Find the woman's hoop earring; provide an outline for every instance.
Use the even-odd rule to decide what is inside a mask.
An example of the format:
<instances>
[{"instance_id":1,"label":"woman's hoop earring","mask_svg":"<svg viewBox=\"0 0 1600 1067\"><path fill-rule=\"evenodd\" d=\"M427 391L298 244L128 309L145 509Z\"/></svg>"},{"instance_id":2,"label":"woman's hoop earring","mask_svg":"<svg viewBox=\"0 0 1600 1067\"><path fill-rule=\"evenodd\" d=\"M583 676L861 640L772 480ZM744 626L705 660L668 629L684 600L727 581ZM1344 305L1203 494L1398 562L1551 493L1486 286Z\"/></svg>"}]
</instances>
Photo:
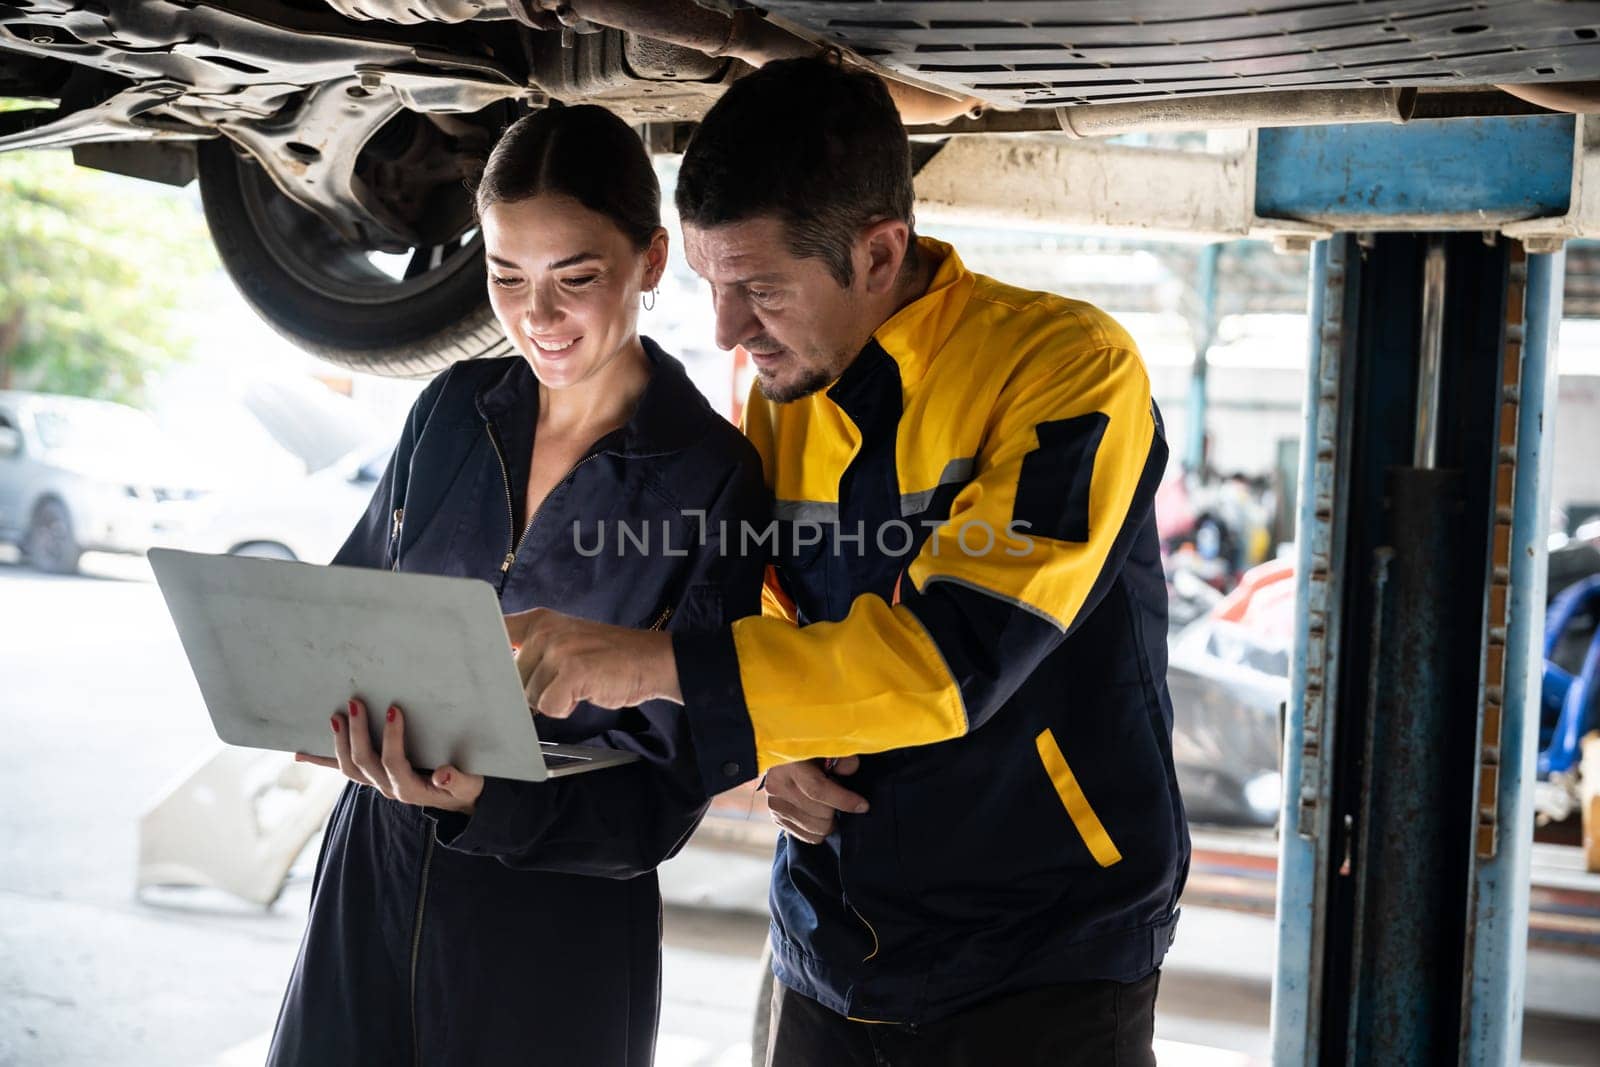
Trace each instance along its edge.
<instances>
[{"instance_id":1,"label":"woman's hoop earring","mask_svg":"<svg viewBox=\"0 0 1600 1067\"><path fill-rule=\"evenodd\" d=\"M651 311L655 307L658 290L653 288L650 292L641 296L641 306L646 311Z\"/></svg>"}]
</instances>

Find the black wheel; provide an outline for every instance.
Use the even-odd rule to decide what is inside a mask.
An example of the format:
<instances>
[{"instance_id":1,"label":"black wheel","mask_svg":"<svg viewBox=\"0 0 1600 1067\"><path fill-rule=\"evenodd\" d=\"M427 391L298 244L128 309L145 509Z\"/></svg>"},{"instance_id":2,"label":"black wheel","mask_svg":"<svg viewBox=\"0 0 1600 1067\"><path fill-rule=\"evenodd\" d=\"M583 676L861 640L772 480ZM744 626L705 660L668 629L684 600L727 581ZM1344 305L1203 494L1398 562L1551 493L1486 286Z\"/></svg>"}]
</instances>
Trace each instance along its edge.
<instances>
[{"instance_id":1,"label":"black wheel","mask_svg":"<svg viewBox=\"0 0 1600 1067\"><path fill-rule=\"evenodd\" d=\"M348 239L322 218L286 197L261 167L223 138L198 145L198 176L208 227L225 269L248 302L278 332L302 348L349 369L398 377L428 377L459 360L512 353L488 304L481 240L464 186L443 184L416 199L417 229L424 243L406 250L381 249Z\"/></svg>"},{"instance_id":2,"label":"black wheel","mask_svg":"<svg viewBox=\"0 0 1600 1067\"><path fill-rule=\"evenodd\" d=\"M754 1007L751 1042L753 1067L765 1067L771 1026L771 1011L775 980L772 968L772 948L769 940L764 948L761 960L762 975Z\"/></svg>"},{"instance_id":3,"label":"black wheel","mask_svg":"<svg viewBox=\"0 0 1600 1067\"><path fill-rule=\"evenodd\" d=\"M290 561L297 561L298 558L292 550L281 543L270 541L252 541L237 546L231 549L229 554L239 556Z\"/></svg>"},{"instance_id":4,"label":"black wheel","mask_svg":"<svg viewBox=\"0 0 1600 1067\"><path fill-rule=\"evenodd\" d=\"M54 500L46 500L37 507L23 542L23 552L30 565L40 571L55 574L77 574L82 551L75 537L70 517L64 505Z\"/></svg>"}]
</instances>

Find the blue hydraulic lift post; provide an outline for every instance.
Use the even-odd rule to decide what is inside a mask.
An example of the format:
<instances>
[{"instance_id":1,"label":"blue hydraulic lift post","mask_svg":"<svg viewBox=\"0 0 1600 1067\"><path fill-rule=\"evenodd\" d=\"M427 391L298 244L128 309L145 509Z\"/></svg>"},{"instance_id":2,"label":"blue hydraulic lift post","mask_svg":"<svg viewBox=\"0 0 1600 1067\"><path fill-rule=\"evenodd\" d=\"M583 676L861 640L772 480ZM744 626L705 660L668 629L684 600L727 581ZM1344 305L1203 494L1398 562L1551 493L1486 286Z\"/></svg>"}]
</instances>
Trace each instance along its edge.
<instances>
[{"instance_id":1,"label":"blue hydraulic lift post","mask_svg":"<svg viewBox=\"0 0 1600 1067\"><path fill-rule=\"evenodd\" d=\"M1341 238L1316 242L1311 259L1308 306L1309 339L1297 517L1296 634L1290 699L1285 709L1284 784L1277 886L1277 975L1272 998L1271 1024L1275 1064L1315 1063L1319 1039L1325 882L1320 873L1328 867L1330 750L1321 743L1333 724L1342 576L1331 561L1342 554L1343 472L1349 447L1348 407L1343 401L1348 338L1345 328L1348 240Z\"/></svg>"},{"instance_id":2,"label":"blue hydraulic lift post","mask_svg":"<svg viewBox=\"0 0 1600 1067\"><path fill-rule=\"evenodd\" d=\"M1565 270L1565 252L1529 256L1526 263L1525 321L1517 409L1513 505L1510 529L1509 607L1505 641L1505 685L1495 794L1496 838L1492 856L1476 856L1470 918L1473 934L1468 953L1463 1016L1462 1065L1479 1067L1520 1062L1523 1003L1526 974L1533 811L1530 801L1538 744L1541 673L1540 651L1547 579L1546 555L1556 407L1556 345Z\"/></svg>"},{"instance_id":3,"label":"blue hydraulic lift post","mask_svg":"<svg viewBox=\"0 0 1600 1067\"><path fill-rule=\"evenodd\" d=\"M1272 1017L1275 1062L1286 1065L1382 1062L1517 1062L1528 908L1532 769L1543 595L1543 495L1548 494L1549 339L1559 315L1560 260L1527 256L1493 231L1520 220L1560 220L1572 207L1577 146L1571 115L1259 131L1254 184L1256 214L1327 226L1336 233L1313 256L1312 337L1301 475L1297 626L1291 701L1286 709L1277 964ZM1448 286L1423 269L1442 247L1449 261ZM1443 361L1422 356L1443 330Z\"/></svg>"},{"instance_id":4,"label":"blue hydraulic lift post","mask_svg":"<svg viewBox=\"0 0 1600 1067\"><path fill-rule=\"evenodd\" d=\"M1468 899L1478 764L1491 765L1500 745L1481 752L1481 664L1516 609L1504 596L1510 517L1493 505L1511 446L1501 421L1521 414L1505 404L1507 366L1520 372L1524 307L1521 253L1504 239L1434 232L1426 234L1335 235L1319 253L1313 303L1317 350L1308 387L1308 441L1300 543L1301 599L1293 703L1286 716L1286 802L1280 866L1279 975L1274 1008L1274 1036L1279 1063L1435 1062L1456 1057L1471 1027L1461 995L1476 926ZM1527 884L1506 881L1501 906L1528 892Z\"/></svg>"},{"instance_id":5,"label":"blue hydraulic lift post","mask_svg":"<svg viewBox=\"0 0 1600 1067\"><path fill-rule=\"evenodd\" d=\"M1200 312L1195 341L1195 351L1188 400L1188 436L1185 464L1186 471L1202 473L1204 468L1208 395L1208 352L1215 338L1217 318L1217 270L1222 244L1212 242L1203 248L1199 258L1197 284Z\"/></svg>"},{"instance_id":6,"label":"blue hydraulic lift post","mask_svg":"<svg viewBox=\"0 0 1600 1067\"><path fill-rule=\"evenodd\" d=\"M1432 231L1373 234L1363 238L1354 405L1359 432L1352 452L1343 682L1333 785L1336 868L1329 870L1328 936L1324 971L1322 1053L1325 1063L1439 1063L1458 1059L1462 1022L1461 989L1471 925L1467 900L1475 835L1474 786L1478 776L1482 662L1493 651L1503 665L1504 584L1491 576L1491 551L1508 545L1494 499L1501 468L1506 357L1520 348L1524 287L1515 275L1523 260L1520 248L1503 238Z\"/></svg>"}]
</instances>

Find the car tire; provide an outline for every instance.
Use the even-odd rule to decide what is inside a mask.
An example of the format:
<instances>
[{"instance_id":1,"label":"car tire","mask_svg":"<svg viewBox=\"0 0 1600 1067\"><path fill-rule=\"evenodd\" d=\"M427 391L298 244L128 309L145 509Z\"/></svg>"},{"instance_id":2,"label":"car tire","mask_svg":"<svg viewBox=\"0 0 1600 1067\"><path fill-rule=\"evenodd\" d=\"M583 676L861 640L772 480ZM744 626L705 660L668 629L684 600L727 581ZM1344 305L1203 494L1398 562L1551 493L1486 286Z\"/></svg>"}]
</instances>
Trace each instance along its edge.
<instances>
[{"instance_id":1,"label":"car tire","mask_svg":"<svg viewBox=\"0 0 1600 1067\"><path fill-rule=\"evenodd\" d=\"M45 573L69 575L78 573L82 550L75 536L70 516L65 506L57 500L47 500L37 506L21 547L30 566Z\"/></svg>"},{"instance_id":2,"label":"car tire","mask_svg":"<svg viewBox=\"0 0 1600 1067\"><path fill-rule=\"evenodd\" d=\"M229 550L229 555L257 558L272 559L288 561L298 561L299 557L289 548L281 543L270 541L252 541L236 546Z\"/></svg>"},{"instance_id":3,"label":"car tire","mask_svg":"<svg viewBox=\"0 0 1600 1067\"><path fill-rule=\"evenodd\" d=\"M347 369L396 377L428 378L459 360L514 353L489 306L481 235L471 227L441 246L411 250L433 265L408 278L396 278L376 264L375 251L353 246L323 220L283 195L260 166L223 138L197 146L198 178L207 224L225 270L248 303L280 334L298 346Z\"/></svg>"}]
</instances>

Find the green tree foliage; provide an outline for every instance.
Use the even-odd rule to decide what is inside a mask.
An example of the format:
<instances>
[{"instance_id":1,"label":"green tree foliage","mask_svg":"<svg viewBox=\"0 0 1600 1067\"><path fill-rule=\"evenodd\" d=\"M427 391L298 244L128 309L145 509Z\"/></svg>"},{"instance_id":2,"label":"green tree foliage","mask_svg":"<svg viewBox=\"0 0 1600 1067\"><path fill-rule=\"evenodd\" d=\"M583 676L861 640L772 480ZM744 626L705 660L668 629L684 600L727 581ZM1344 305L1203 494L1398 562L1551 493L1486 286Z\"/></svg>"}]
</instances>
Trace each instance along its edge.
<instances>
[{"instance_id":1,"label":"green tree foliage","mask_svg":"<svg viewBox=\"0 0 1600 1067\"><path fill-rule=\"evenodd\" d=\"M198 206L177 190L74 166L68 151L30 151L0 154L0 388L23 388L139 403L146 382L163 367L188 357L193 340L181 328L178 312L197 290L195 283L217 265Z\"/></svg>"}]
</instances>

